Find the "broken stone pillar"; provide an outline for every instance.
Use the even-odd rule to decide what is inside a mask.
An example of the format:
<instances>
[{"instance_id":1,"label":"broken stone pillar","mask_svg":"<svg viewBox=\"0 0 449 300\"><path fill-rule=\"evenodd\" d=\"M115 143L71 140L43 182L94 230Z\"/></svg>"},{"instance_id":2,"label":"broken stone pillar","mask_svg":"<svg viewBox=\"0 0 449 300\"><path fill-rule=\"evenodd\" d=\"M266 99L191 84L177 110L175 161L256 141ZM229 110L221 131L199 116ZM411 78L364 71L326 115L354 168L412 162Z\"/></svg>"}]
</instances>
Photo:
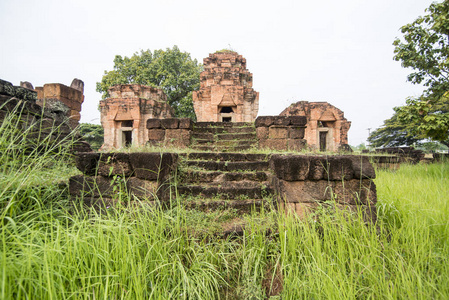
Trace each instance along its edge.
<instances>
[{"instance_id":1,"label":"broken stone pillar","mask_svg":"<svg viewBox=\"0 0 449 300\"><path fill-rule=\"evenodd\" d=\"M34 89L37 93L37 104L48 109L64 112L70 120L70 126L74 128L79 125L79 122L81 117L80 113L82 108L82 104L84 101L84 97L83 93L84 89L84 83L78 79L74 79L72 83L71 87L58 83L52 83L46 84L42 87L37 87ZM28 82L24 82L25 85Z\"/></svg>"},{"instance_id":2,"label":"broken stone pillar","mask_svg":"<svg viewBox=\"0 0 449 300\"><path fill-rule=\"evenodd\" d=\"M209 57L204 59L204 70L201 74L201 86L199 91L193 92L193 99L194 107L198 122L254 122L258 112L259 102L259 93L252 88L252 74L246 68L246 59L234 51L221 51L209 55Z\"/></svg>"}]
</instances>

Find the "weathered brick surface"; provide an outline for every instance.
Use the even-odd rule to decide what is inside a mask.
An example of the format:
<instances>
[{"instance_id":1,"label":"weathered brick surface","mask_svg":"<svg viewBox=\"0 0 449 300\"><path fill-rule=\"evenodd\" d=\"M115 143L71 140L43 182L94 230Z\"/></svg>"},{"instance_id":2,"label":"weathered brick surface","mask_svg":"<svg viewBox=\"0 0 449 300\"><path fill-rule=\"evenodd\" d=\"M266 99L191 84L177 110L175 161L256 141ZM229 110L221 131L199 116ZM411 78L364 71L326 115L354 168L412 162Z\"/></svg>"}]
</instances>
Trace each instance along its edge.
<instances>
[{"instance_id":1,"label":"weathered brick surface","mask_svg":"<svg viewBox=\"0 0 449 300\"><path fill-rule=\"evenodd\" d=\"M252 75L246 68L246 59L237 53L232 51L223 51L210 54L209 57L204 59L204 70L200 76L201 83L200 90L193 92L193 103L198 122L221 122L223 117L231 118L231 122L253 122L257 116L259 103L259 93L252 88ZM221 112L224 107L231 111Z\"/></svg>"}]
</instances>

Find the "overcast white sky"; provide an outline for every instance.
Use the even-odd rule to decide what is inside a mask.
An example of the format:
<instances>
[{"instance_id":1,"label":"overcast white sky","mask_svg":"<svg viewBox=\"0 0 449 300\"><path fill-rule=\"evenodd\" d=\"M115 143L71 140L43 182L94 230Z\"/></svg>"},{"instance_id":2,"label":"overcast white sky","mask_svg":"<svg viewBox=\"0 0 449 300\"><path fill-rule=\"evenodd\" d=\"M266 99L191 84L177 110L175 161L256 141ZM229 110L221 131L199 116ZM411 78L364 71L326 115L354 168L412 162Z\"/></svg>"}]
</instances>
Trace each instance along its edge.
<instances>
[{"instance_id":1,"label":"overcast white sky","mask_svg":"<svg viewBox=\"0 0 449 300\"><path fill-rule=\"evenodd\" d=\"M249 71L253 73L254 89L260 93L259 115L277 115L291 103L302 100L313 101L327 101L344 111L346 118L353 122L349 134L349 144L356 145L365 142L368 135L368 128L378 128L393 112L392 107L404 104L406 97L419 95L423 88L407 82L406 77L410 71L401 67L400 63L393 60L393 40L401 35L400 27L415 20L433 2L422 0L307 0L248 1L242 0L215 1L211 0L110 1L80 0L0 0L0 78L19 86L20 81L30 81L35 87L54 82L70 85L73 78L79 78L85 82L85 101L83 105L81 122L100 124L100 115L97 108L101 95L95 91L96 82L100 81L104 70L112 70L114 55L130 56L141 49L164 49L176 45L200 62L212 52L229 47L245 57Z\"/></svg>"}]
</instances>

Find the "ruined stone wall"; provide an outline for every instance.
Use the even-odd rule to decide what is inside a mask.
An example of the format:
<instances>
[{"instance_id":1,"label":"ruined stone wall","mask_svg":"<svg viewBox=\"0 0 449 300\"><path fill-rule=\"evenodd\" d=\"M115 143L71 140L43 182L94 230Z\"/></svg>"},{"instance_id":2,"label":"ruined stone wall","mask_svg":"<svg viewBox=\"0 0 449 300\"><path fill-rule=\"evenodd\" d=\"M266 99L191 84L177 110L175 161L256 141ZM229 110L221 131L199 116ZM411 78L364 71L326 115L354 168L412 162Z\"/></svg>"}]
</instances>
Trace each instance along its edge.
<instances>
[{"instance_id":1,"label":"ruined stone wall","mask_svg":"<svg viewBox=\"0 0 449 300\"><path fill-rule=\"evenodd\" d=\"M314 102L300 101L291 105L279 114L282 116L305 116L307 119L307 128L305 131L305 138L310 148L325 151L339 151L343 147L348 144L348 134L351 124L344 116L344 112L332 105L326 102Z\"/></svg>"},{"instance_id":2,"label":"ruined stone wall","mask_svg":"<svg viewBox=\"0 0 449 300\"><path fill-rule=\"evenodd\" d=\"M305 216L320 207L329 207L336 206L341 209L353 212L362 212L366 221L376 221L375 205L377 201L376 187L373 181L375 177L375 171L368 158L359 156L317 156L295 155L273 155L270 160L270 167L275 175L272 183L278 195L278 202L281 210L295 213L301 217Z\"/></svg>"},{"instance_id":3,"label":"ruined stone wall","mask_svg":"<svg viewBox=\"0 0 449 300\"><path fill-rule=\"evenodd\" d=\"M149 139L148 131L146 127L148 119L155 118L161 119L174 117L174 112L167 102L166 96L162 90L148 86L133 84L119 85L110 88L109 91L110 98L100 101L101 121L104 131L104 142L103 149L121 148L129 144L136 145L144 145Z\"/></svg>"},{"instance_id":4,"label":"ruined stone wall","mask_svg":"<svg viewBox=\"0 0 449 300\"><path fill-rule=\"evenodd\" d=\"M253 75L246 68L246 59L237 53L232 51L210 53L209 57L204 59L204 70L201 74L201 86L199 91L193 92L193 100L197 121L202 122L221 122L225 121L236 122L254 122L258 112L259 102L259 93L252 88Z\"/></svg>"},{"instance_id":5,"label":"ruined stone wall","mask_svg":"<svg viewBox=\"0 0 449 300\"><path fill-rule=\"evenodd\" d=\"M302 116L261 116L256 119L255 123L257 136L259 143L259 148L265 148L279 150L301 151L307 147L307 142L304 138L305 134L307 119Z\"/></svg>"},{"instance_id":6,"label":"ruined stone wall","mask_svg":"<svg viewBox=\"0 0 449 300\"><path fill-rule=\"evenodd\" d=\"M84 101L84 83L78 79L74 79L70 87L59 83L50 83L46 84L42 87L37 87L34 89L37 93L37 99L36 104L51 110L59 110L64 111L65 115L70 119L70 125L73 129L78 126L81 117L80 113L82 109L82 104ZM21 86L32 89L32 85L28 82L21 82Z\"/></svg>"},{"instance_id":7,"label":"ruined stone wall","mask_svg":"<svg viewBox=\"0 0 449 300\"><path fill-rule=\"evenodd\" d=\"M118 203L127 204L133 203L124 203L130 195L132 200L147 201L151 203L165 202L170 199L170 193L173 193L171 181L178 162L178 158L177 154L167 153L81 153L77 156L76 163L77 168L84 174L71 177L69 181L69 193L74 198L78 197L85 205L100 208L104 208Z\"/></svg>"},{"instance_id":8,"label":"ruined stone wall","mask_svg":"<svg viewBox=\"0 0 449 300\"><path fill-rule=\"evenodd\" d=\"M6 119L11 122L17 125L15 129L19 130L17 134L23 134L24 138L29 145L29 149L34 149L36 146L48 149L66 139L67 135L72 134L73 129L67 114L66 106L64 104L51 107L43 107L37 104L39 101L37 92L27 88L14 86L9 82L0 79L0 123ZM91 151L89 144L81 141L81 137L77 134L73 134L73 138L78 141L73 146L75 152L83 151L81 152ZM71 143L72 138L66 142Z\"/></svg>"}]
</instances>

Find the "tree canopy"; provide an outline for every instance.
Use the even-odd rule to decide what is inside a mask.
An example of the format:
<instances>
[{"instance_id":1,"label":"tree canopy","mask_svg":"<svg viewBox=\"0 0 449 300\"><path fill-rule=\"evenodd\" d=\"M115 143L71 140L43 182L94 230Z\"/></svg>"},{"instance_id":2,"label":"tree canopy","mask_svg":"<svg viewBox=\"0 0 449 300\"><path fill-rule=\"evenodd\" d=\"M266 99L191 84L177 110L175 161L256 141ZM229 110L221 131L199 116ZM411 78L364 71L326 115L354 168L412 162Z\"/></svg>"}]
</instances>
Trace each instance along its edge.
<instances>
[{"instance_id":1,"label":"tree canopy","mask_svg":"<svg viewBox=\"0 0 449 300\"><path fill-rule=\"evenodd\" d=\"M411 133L407 125L408 124L404 124L398 120L398 116L396 111L393 116L389 119L385 120L383 126L373 131L368 138L368 141L371 147L397 147L405 145L408 146L412 145L421 140Z\"/></svg>"},{"instance_id":2,"label":"tree canopy","mask_svg":"<svg viewBox=\"0 0 449 300\"><path fill-rule=\"evenodd\" d=\"M433 3L425 10L428 14L418 17L413 23L402 26L403 39L398 38L394 41L395 51L394 59L401 62L403 67L413 69L412 73L408 75L407 79L414 84L422 84L427 88L420 97L407 99L405 106L395 108L394 124L396 123L415 139L431 139L449 146L449 26L449 0L441 3ZM380 129L372 133L380 134Z\"/></svg>"},{"instance_id":3,"label":"tree canopy","mask_svg":"<svg viewBox=\"0 0 449 300\"><path fill-rule=\"evenodd\" d=\"M114 67L112 71L105 71L101 81L97 83L97 91L102 93L103 99L108 97L108 89L112 86L120 84L139 84L162 88L168 98L168 102L175 111L175 117L189 117L195 120L192 98L192 91L197 90L200 85L200 74L202 70L202 65L198 63L196 59L192 59L189 53L180 51L175 45L172 49L168 48L165 50L154 50L153 54L150 50L136 52L130 57L116 55L114 59Z\"/></svg>"}]
</instances>

